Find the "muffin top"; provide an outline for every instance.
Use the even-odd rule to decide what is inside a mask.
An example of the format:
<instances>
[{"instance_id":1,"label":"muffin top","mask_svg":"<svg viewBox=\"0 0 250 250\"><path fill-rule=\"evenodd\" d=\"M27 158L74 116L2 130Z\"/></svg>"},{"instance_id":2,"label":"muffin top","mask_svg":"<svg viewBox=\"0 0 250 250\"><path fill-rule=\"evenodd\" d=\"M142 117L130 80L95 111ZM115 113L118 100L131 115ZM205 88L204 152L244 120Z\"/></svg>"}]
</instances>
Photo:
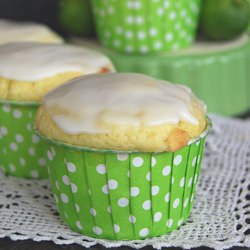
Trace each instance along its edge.
<instances>
[{"instance_id":1,"label":"muffin top","mask_svg":"<svg viewBox=\"0 0 250 250\"><path fill-rule=\"evenodd\" d=\"M62 38L60 37L46 26L41 24L30 22L19 22L4 20L0 20L0 44L3 44L13 42L31 41L35 42L54 43L62 43Z\"/></svg>"},{"instance_id":2,"label":"muffin top","mask_svg":"<svg viewBox=\"0 0 250 250\"><path fill-rule=\"evenodd\" d=\"M81 72L84 74L96 73L104 69L113 71L113 66L109 59L101 53L88 49L71 45L57 44L47 44L28 42L23 43L11 43L0 46L0 77L21 81L36 81L42 79L51 77L64 72Z\"/></svg>"},{"instance_id":3,"label":"muffin top","mask_svg":"<svg viewBox=\"0 0 250 250\"><path fill-rule=\"evenodd\" d=\"M113 73L104 75L92 75L75 79L47 94L44 99L44 105L40 108L37 118L37 128L45 136L76 145L107 149L122 150L157 151L173 151L187 144L190 139L200 135L206 127L206 119L205 117L206 109L203 103L198 100L187 87L152 78L144 75L131 73Z\"/></svg>"}]
</instances>

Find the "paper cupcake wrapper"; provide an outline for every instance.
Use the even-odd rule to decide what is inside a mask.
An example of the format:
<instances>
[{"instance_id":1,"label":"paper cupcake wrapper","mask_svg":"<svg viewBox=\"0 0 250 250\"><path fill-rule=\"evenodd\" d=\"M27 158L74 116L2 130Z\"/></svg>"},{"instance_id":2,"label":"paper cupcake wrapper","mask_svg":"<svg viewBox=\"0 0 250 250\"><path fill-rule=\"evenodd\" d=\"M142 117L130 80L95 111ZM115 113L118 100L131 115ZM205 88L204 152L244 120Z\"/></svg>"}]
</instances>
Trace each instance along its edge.
<instances>
[{"instance_id":1,"label":"paper cupcake wrapper","mask_svg":"<svg viewBox=\"0 0 250 250\"><path fill-rule=\"evenodd\" d=\"M177 0L159 1L137 0L131 1L109 0L92 0L93 9L99 38L103 45L109 48L112 48L118 51L129 53L144 53L160 51L167 51L187 47L193 42L196 31L201 1L199 0L175 1Z\"/></svg>"},{"instance_id":2,"label":"paper cupcake wrapper","mask_svg":"<svg viewBox=\"0 0 250 250\"><path fill-rule=\"evenodd\" d=\"M140 239L162 235L175 229L185 222L191 210L201 164L205 134L201 138L174 153L165 152L159 153L119 152L104 150L94 150L71 146L47 139L42 136L45 142L46 163L48 167L52 191L61 217L69 226L73 230L91 237L119 240L126 240Z\"/></svg>"},{"instance_id":3,"label":"paper cupcake wrapper","mask_svg":"<svg viewBox=\"0 0 250 250\"><path fill-rule=\"evenodd\" d=\"M0 166L3 171L8 174L20 177L33 178L47 178L48 175L44 156L43 158L42 143L39 138L35 133L33 127L34 118L39 104L37 103L26 103L0 100Z\"/></svg>"}]
</instances>

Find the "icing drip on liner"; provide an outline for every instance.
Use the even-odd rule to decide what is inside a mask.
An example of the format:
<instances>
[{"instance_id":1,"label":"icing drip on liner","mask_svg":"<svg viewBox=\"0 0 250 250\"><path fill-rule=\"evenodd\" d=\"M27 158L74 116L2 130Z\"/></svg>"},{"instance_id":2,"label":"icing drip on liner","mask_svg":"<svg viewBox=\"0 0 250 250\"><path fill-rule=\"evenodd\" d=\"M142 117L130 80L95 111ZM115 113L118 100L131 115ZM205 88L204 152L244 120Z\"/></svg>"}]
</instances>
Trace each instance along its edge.
<instances>
[{"instance_id":1,"label":"icing drip on liner","mask_svg":"<svg viewBox=\"0 0 250 250\"><path fill-rule=\"evenodd\" d=\"M190 89L184 86L170 83L139 74L129 73L114 73L116 74L96 75L92 75L72 80L67 84L63 85L46 95L44 99L45 106L49 112L53 110L57 109L56 113L51 112L51 116L54 121L64 132L69 134L88 133L103 133L107 132L107 125L132 126L136 127L143 126L152 126L164 124L176 124L181 120L194 124L198 124L197 120L192 113L192 100L194 97Z\"/></svg>"}]
</instances>

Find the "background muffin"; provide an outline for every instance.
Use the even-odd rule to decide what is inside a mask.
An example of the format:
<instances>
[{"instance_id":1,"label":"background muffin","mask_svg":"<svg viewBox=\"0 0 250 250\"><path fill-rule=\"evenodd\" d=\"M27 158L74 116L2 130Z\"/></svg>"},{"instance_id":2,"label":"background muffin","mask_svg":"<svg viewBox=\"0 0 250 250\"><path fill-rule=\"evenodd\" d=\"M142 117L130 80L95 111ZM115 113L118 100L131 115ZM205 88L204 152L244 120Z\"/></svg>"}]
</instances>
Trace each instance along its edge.
<instances>
[{"instance_id":1,"label":"background muffin","mask_svg":"<svg viewBox=\"0 0 250 250\"><path fill-rule=\"evenodd\" d=\"M187 218L191 209L197 181L199 174L204 142L208 126L206 118L204 105L185 87L154 79L143 75L114 73L105 75L94 75L73 80L49 93L45 96L43 105L39 109L36 120L37 133L44 141L44 149L46 161L49 171L51 185L61 218L73 229L88 236L111 239L140 239L162 235L179 227Z\"/></svg>"},{"instance_id":2,"label":"background muffin","mask_svg":"<svg viewBox=\"0 0 250 250\"><path fill-rule=\"evenodd\" d=\"M2 21L0 18L0 44L15 42L23 42L27 41L32 42L55 43L62 43L63 39L53 31L45 25L32 22L20 22L10 21L2 19Z\"/></svg>"},{"instance_id":3,"label":"background muffin","mask_svg":"<svg viewBox=\"0 0 250 250\"><path fill-rule=\"evenodd\" d=\"M41 154L41 146L39 138L34 134L33 127L33 119L42 97L50 90L70 79L88 74L108 72L115 70L108 58L97 52L73 46L35 43L11 43L0 46L0 142L1 152L0 165L5 172L11 174L18 176L39 178L38 177L47 177L47 171L45 165L45 160Z\"/></svg>"}]
</instances>

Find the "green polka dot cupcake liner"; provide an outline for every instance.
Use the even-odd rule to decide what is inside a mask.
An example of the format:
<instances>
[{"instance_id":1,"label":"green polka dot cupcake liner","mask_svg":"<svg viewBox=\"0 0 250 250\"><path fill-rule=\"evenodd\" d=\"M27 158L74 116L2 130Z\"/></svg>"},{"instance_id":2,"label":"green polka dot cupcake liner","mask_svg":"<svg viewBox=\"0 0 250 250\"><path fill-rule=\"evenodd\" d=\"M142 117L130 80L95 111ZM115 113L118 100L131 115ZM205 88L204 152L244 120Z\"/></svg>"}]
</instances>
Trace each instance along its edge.
<instances>
[{"instance_id":1,"label":"green polka dot cupcake liner","mask_svg":"<svg viewBox=\"0 0 250 250\"><path fill-rule=\"evenodd\" d=\"M92 0L93 10L95 18L97 31L99 39L103 45L121 52L130 53L141 53L143 54L152 52L169 51L187 47L192 44L196 34L197 27L200 10L201 0L187 0L183 1L169 0L129 0L125 1L117 0Z\"/></svg>"},{"instance_id":2,"label":"green polka dot cupcake liner","mask_svg":"<svg viewBox=\"0 0 250 250\"><path fill-rule=\"evenodd\" d=\"M41 139L34 133L33 125L36 111L39 105L38 103L30 103L0 100L0 168L7 174L19 177L32 178L48 178L45 158L43 157L42 144Z\"/></svg>"},{"instance_id":3,"label":"green polka dot cupcake liner","mask_svg":"<svg viewBox=\"0 0 250 250\"><path fill-rule=\"evenodd\" d=\"M134 240L163 235L176 229L186 221L192 207L197 182L200 170L206 131L196 140L176 152L147 153L137 152L120 152L104 150L97 150L69 145L43 137L44 147L52 191L62 220L73 230L91 237L118 240Z\"/></svg>"}]
</instances>

